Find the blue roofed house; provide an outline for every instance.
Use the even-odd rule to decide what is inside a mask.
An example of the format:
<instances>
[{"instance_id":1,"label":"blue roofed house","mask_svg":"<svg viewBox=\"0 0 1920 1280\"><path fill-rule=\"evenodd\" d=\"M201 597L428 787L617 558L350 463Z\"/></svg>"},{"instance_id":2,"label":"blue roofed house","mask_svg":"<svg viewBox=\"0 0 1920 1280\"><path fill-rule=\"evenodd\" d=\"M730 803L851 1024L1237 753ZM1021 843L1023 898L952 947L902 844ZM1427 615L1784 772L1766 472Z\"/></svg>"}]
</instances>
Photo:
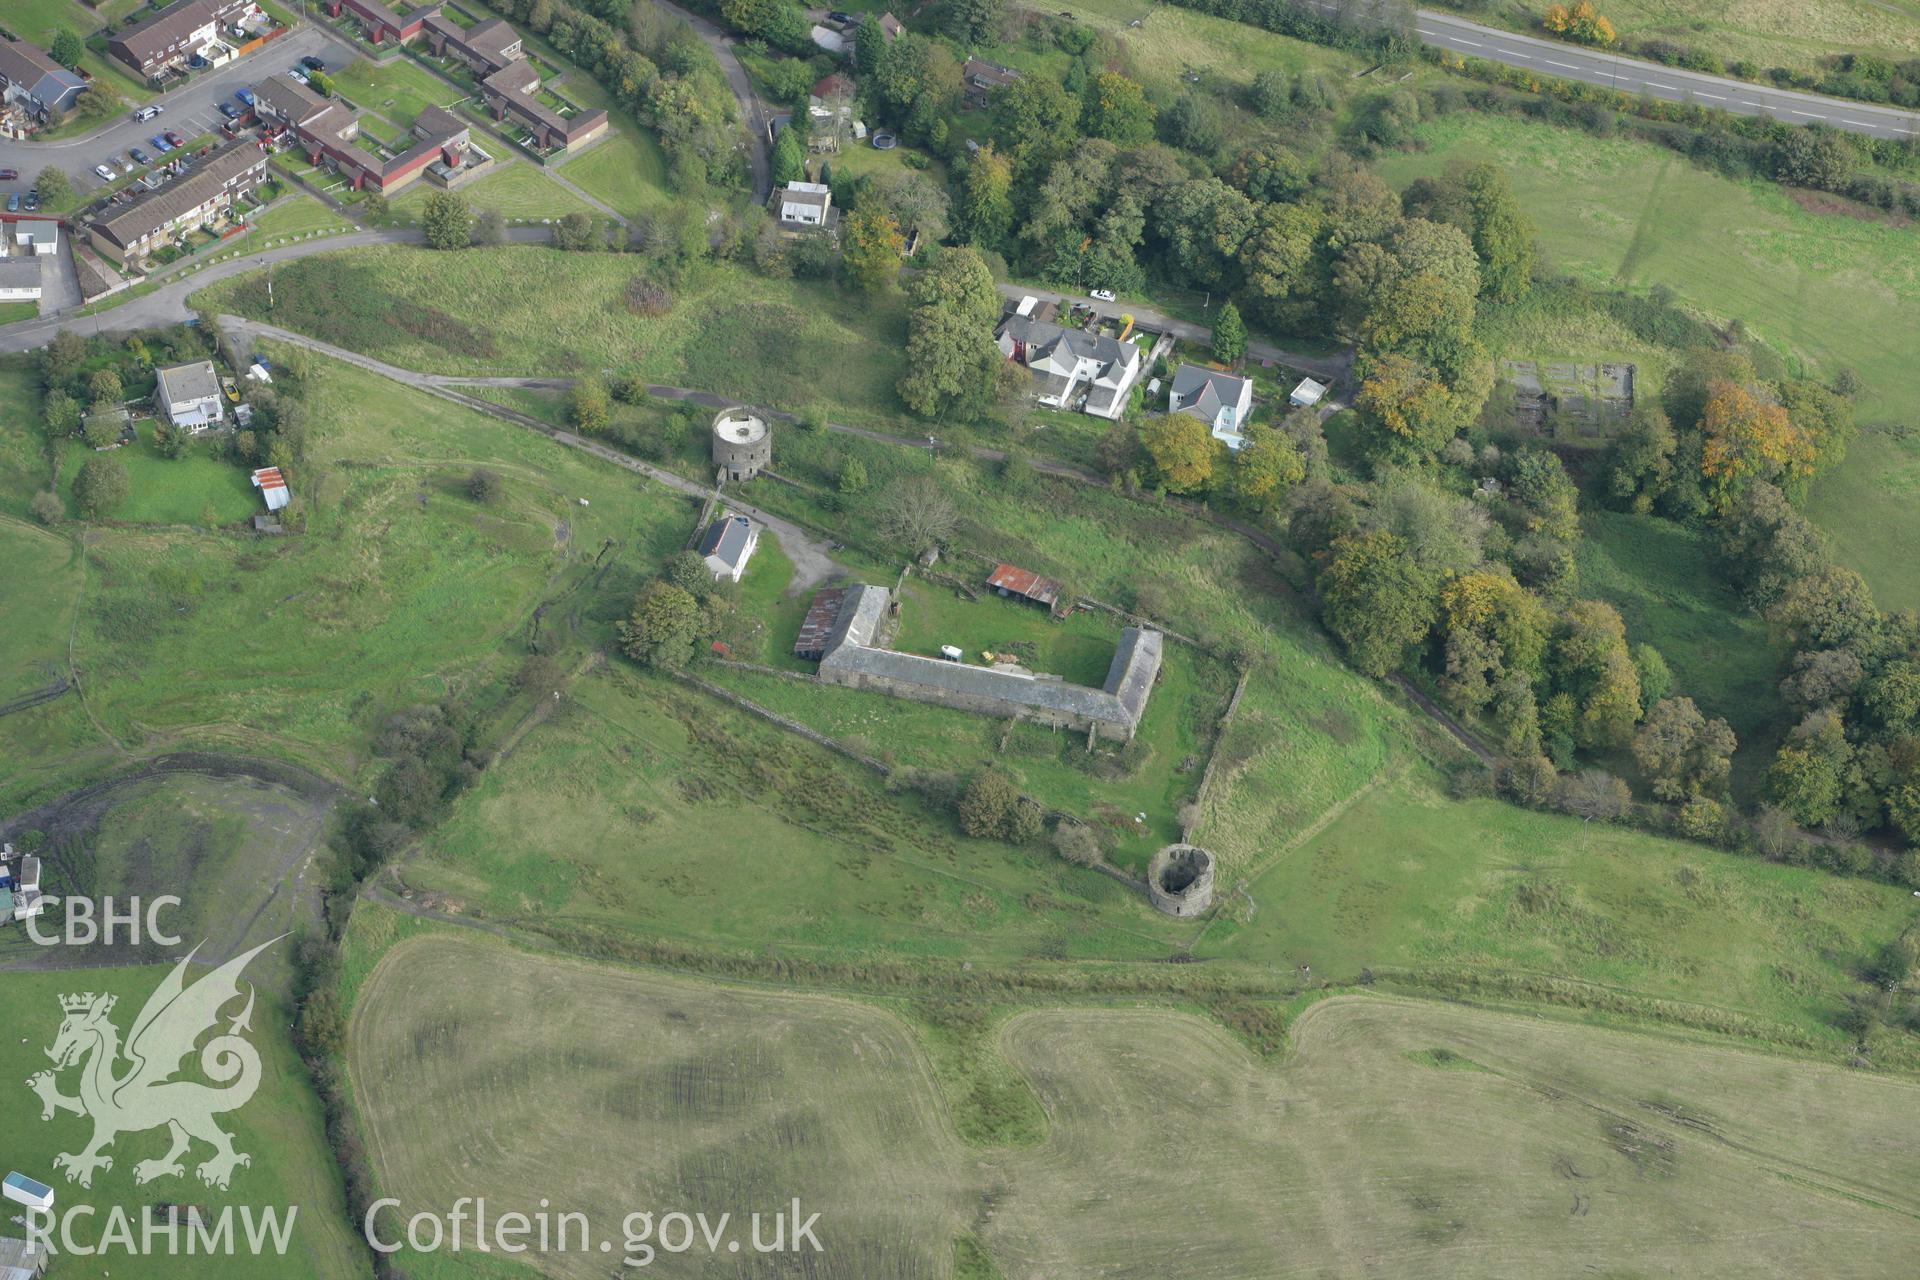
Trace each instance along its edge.
<instances>
[{"instance_id":1,"label":"blue roofed house","mask_svg":"<svg viewBox=\"0 0 1920 1280\"><path fill-rule=\"evenodd\" d=\"M745 516L729 513L714 521L702 537L698 550L716 580L723 578L738 582L757 545L758 530Z\"/></svg>"},{"instance_id":2,"label":"blue roofed house","mask_svg":"<svg viewBox=\"0 0 1920 1280\"><path fill-rule=\"evenodd\" d=\"M1169 412L1185 414L1207 424L1212 435L1237 451L1246 444L1243 431L1251 416L1252 398L1252 380L1227 372L1183 363L1175 373L1169 400Z\"/></svg>"},{"instance_id":3,"label":"blue roofed house","mask_svg":"<svg viewBox=\"0 0 1920 1280\"><path fill-rule=\"evenodd\" d=\"M39 48L22 40L0 40L0 101L8 105L20 105L34 116L44 118L49 111L67 111L88 84L83 78L55 61Z\"/></svg>"}]
</instances>

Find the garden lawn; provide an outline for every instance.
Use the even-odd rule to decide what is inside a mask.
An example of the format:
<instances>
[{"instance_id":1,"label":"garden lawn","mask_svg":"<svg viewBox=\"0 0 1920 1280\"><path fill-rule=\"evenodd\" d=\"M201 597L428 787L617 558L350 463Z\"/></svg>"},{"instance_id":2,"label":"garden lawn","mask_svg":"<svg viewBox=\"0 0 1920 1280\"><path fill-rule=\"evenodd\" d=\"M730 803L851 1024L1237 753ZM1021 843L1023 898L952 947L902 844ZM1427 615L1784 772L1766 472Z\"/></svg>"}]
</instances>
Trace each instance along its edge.
<instances>
[{"instance_id":1,"label":"garden lawn","mask_svg":"<svg viewBox=\"0 0 1920 1280\"><path fill-rule=\"evenodd\" d=\"M600 218L599 211L559 184L549 179L538 166L523 162L507 163L454 194L476 209L490 209L510 220L556 219L570 213L584 212ZM393 200L392 208L405 216L417 219L434 189L424 182L419 182Z\"/></svg>"},{"instance_id":2,"label":"garden lawn","mask_svg":"<svg viewBox=\"0 0 1920 1280\"><path fill-rule=\"evenodd\" d=\"M414 369L452 374L568 374L606 369L786 408L820 402L869 420L893 423L898 404L894 384L903 370L904 298L869 298L819 283L769 280L735 268L708 264L691 268L673 291L674 308L664 316L642 317L627 311L622 294L640 269L629 256L518 246L443 254L404 245L321 254L276 266L274 323ZM256 272L194 294L199 303L266 319L266 275Z\"/></svg>"},{"instance_id":3,"label":"garden lawn","mask_svg":"<svg viewBox=\"0 0 1920 1280\"><path fill-rule=\"evenodd\" d=\"M556 172L627 217L660 207L673 198L666 186L666 160L656 139L623 115L612 131L579 155L569 158L556 168Z\"/></svg>"},{"instance_id":4,"label":"garden lawn","mask_svg":"<svg viewBox=\"0 0 1920 1280\"><path fill-rule=\"evenodd\" d=\"M376 64L362 57L338 72L330 73L337 92L361 108L369 109L409 129L426 106L446 107L463 97L461 91L445 83L406 57L400 57L383 64Z\"/></svg>"},{"instance_id":5,"label":"garden lawn","mask_svg":"<svg viewBox=\"0 0 1920 1280\"><path fill-rule=\"evenodd\" d=\"M108 519L130 523L169 525L199 524L209 526L231 524L266 510L246 471L216 454L226 444L223 435L195 442L181 458L167 460L154 447L154 421L137 422L138 442L113 450L110 455L123 463L129 475L130 491L127 500L105 515ZM79 439L66 441L66 458L62 470L61 492L72 511L72 486L83 464L95 454Z\"/></svg>"},{"instance_id":6,"label":"garden lawn","mask_svg":"<svg viewBox=\"0 0 1920 1280\"><path fill-rule=\"evenodd\" d=\"M0 326L36 318L39 311L39 304L34 301L18 301L14 302L0 303Z\"/></svg>"},{"instance_id":7,"label":"garden lawn","mask_svg":"<svg viewBox=\"0 0 1920 1280\"><path fill-rule=\"evenodd\" d=\"M350 219L332 209L317 198L296 189L290 196L282 199L258 217L249 235L256 243L271 239L305 235L311 232L343 232L354 229Z\"/></svg>"}]
</instances>

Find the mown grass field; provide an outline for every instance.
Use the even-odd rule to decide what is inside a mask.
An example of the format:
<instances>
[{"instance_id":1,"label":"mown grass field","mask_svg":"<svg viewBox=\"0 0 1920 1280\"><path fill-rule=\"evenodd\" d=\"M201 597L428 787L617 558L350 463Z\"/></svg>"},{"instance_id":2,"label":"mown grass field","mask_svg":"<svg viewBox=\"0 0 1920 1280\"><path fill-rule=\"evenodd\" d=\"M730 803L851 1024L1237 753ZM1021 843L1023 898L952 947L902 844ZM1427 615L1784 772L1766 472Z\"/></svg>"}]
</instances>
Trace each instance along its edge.
<instances>
[{"instance_id":1,"label":"mown grass field","mask_svg":"<svg viewBox=\"0 0 1920 1280\"><path fill-rule=\"evenodd\" d=\"M315 232L344 232L354 228L349 218L336 212L315 197L296 191L291 198L278 203L257 218L253 231L248 233L255 245L267 240L278 239Z\"/></svg>"},{"instance_id":2,"label":"mown grass field","mask_svg":"<svg viewBox=\"0 0 1920 1280\"><path fill-rule=\"evenodd\" d=\"M95 1217L76 1221L75 1240L96 1243L116 1207L131 1223L136 1246L149 1204L193 1204L217 1214L223 1206L297 1207L291 1245L284 1256L187 1256L183 1236L180 1256L129 1256L124 1248L86 1261L110 1271L162 1280L221 1276L244 1280L266 1275L323 1280L370 1275L366 1254L348 1223L336 1169L323 1134L319 1109L286 1033L290 1013L281 995L261 988L249 1038L262 1057L262 1084L249 1103L216 1119L253 1162L236 1170L226 1192L207 1186L193 1172L210 1150L196 1142L184 1174L135 1185L135 1164L164 1154L169 1142L164 1128L122 1133L109 1149L114 1167L96 1174L89 1190L71 1184L51 1165L54 1154L81 1150L92 1130L87 1120L64 1112L42 1123L38 1099L19 1082L9 1086L14 1111L8 1138L8 1164L56 1188L56 1213L76 1205L93 1205ZM76 991L111 992L119 998L111 1019L124 1035L147 998L172 966L150 965L73 971L11 972L0 994L0 1008L12 1033L0 1040L0 1070L8 1081L20 1082L50 1065L44 1053L61 1025L60 995ZM52 1270L87 1274L80 1258L56 1258ZM73 1095L79 1073L68 1069L60 1078L62 1093ZM128 1071L124 1060L113 1070Z\"/></svg>"},{"instance_id":3,"label":"mown grass field","mask_svg":"<svg viewBox=\"0 0 1920 1280\"><path fill-rule=\"evenodd\" d=\"M1863 433L1852 445L1847 463L1814 482L1804 509L1831 537L1838 560L1862 573L1874 588L1877 603L1884 609L1920 607L1920 558L1913 553L1920 535L1920 441L1907 426L1895 425Z\"/></svg>"},{"instance_id":4,"label":"mown grass field","mask_svg":"<svg viewBox=\"0 0 1920 1280\"><path fill-rule=\"evenodd\" d=\"M1431 974L1494 973L1560 977L1646 997L1698 1003L1743 1015L1781 1038L1839 1052L1846 1040L1828 1022L1860 985L1855 970L1914 919L1919 906L1905 889L1754 860L1631 830L1527 811L1494 801L1452 802L1416 773L1367 792L1307 843L1280 854L1248 887L1258 911L1228 910L1208 931L1197 953L1292 968L1310 964L1313 976L1346 981L1367 968L1399 968ZM1889 1037L1887 1052L1902 1062L1915 1058L1912 1037Z\"/></svg>"},{"instance_id":5,"label":"mown grass field","mask_svg":"<svg viewBox=\"0 0 1920 1280\"><path fill-rule=\"evenodd\" d=\"M363 109L369 109L404 129L410 129L421 111L428 106L448 108L463 96L459 90L445 83L404 56L382 64L376 64L363 57L330 76L337 92Z\"/></svg>"},{"instance_id":6,"label":"mown grass field","mask_svg":"<svg viewBox=\"0 0 1920 1280\"><path fill-rule=\"evenodd\" d=\"M1612 0L1601 8L1624 40L1663 39L1716 54L1726 61L1746 58L1763 69L1781 66L1815 72L1823 55L1853 52L1879 55L1897 62L1920 54L1920 9L1909 0L1659 0ZM1472 19L1538 35L1545 5L1536 0L1503 0L1491 6L1458 6Z\"/></svg>"},{"instance_id":7,"label":"mown grass field","mask_svg":"<svg viewBox=\"0 0 1920 1280\"><path fill-rule=\"evenodd\" d=\"M944 1276L957 1236L967 1231L1007 1280L1045 1276L1194 1277L1397 1275L1513 1276L1598 1264L1618 1273L1898 1276L1919 1238L1914 1084L1718 1047L1489 1011L1379 997L1326 1000L1298 1017L1285 1063L1264 1065L1213 1025L1164 1009L1036 1008L1007 1024L999 1049L1041 1102L1047 1127L1034 1147L968 1150L956 1142L922 1049L905 1023L843 999L759 991L515 952L490 939L400 926L355 919L357 966L385 953L358 988L349 1042L355 1080L382 1189L412 1207L483 1192L497 1206L530 1209L540 1194L608 1225L634 1204L741 1213L792 1194L822 1213L818 1276ZM599 1259L548 1253L536 1265L556 1276L605 1274ZM657 1260L663 1275L714 1275L730 1265L691 1254ZM478 1275L443 1255L425 1275Z\"/></svg>"},{"instance_id":8,"label":"mown grass field","mask_svg":"<svg viewBox=\"0 0 1920 1280\"><path fill-rule=\"evenodd\" d=\"M818 283L767 280L726 266L697 266L674 291L674 308L663 317L637 317L621 299L639 267L623 256L516 247L445 254L394 246L319 255L275 267L274 323L411 368L455 374L558 374L609 369L790 408L817 401L872 415L897 411L894 384L902 371L903 298L873 300ZM265 276L228 280L194 296L223 310L266 318ZM516 282L510 291L497 287L502 278Z\"/></svg>"}]
</instances>

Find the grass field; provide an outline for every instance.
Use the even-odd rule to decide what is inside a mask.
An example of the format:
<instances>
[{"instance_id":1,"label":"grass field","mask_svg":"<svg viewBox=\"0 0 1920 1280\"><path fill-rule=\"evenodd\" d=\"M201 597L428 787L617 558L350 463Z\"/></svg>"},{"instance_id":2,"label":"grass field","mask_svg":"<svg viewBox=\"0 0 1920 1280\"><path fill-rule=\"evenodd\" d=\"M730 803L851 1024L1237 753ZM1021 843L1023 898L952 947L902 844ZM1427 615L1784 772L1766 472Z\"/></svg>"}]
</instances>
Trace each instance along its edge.
<instances>
[{"instance_id":1,"label":"grass field","mask_svg":"<svg viewBox=\"0 0 1920 1280\"><path fill-rule=\"evenodd\" d=\"M65 652L79 580L78 548L66 539L26 522L0 515L0 562L7 566L8 593L20 601L35 601L35 608L11 611L12 624L0 632L0 703L48 684L65 668Z\"/></svg>"},{"instance_id":2,"label":"grass field","mask_svg":"<svg viewBox=\"0 0 1920 1280\"><path fill-rule=\"evenodd\" d=\"M247 233L255 244L269 240L305 235L312 232L346 231L353 229L351 220L333 210L315 197L296 191L291 198L278 202L256 219L253 231Z\"/></svg>"},{"instance_id":3,"label":"grass field","mask_svg":"<svg viewBox=\"0 0 1920 1280\"><path fill-rule=\"evenodd\" d=\"M69 1184L51 1164L54 1154L81 1150L90 1126L69 1113L41 1123L37 1101L22 1085L11 1086L15 1122L9 1125L7 1163L56 1187L56 1212L78 1205L94 1205L96 1217L76 1220L76 1241L99 1242L113 1208L127 1215L136 1245L149 1204L189 1203L214 1212L227 1205L299 1207L286 1256L186 1256L183 1236L180 1256L128 1257L126 1246L85 1262L123 1274L159 1280L211 1277L253 1278L265 1274L321 1280L369 1275L365 1252L349 1228L337 1174L323 1135L319 1108L285 1033L289 1014L281 996L261 988L249 1038L263 1060L260 1091L244 1107L218 1115L218 1123L234 1136L235 1149L253 1156L251 1165L236 1170L226 1192L201 1184L189 1163L184 1177L163 1177L140 1187L134 1183L135 1164L166 1152L166 1133L153 1129L121 1134L110 1149L113 1169L96 1174L90 1190ZM111 1020L125 1033L147 997L167 973L169 967L153 966L9 973L0 1000L10 1035L0 1039L0 1072L14 1082L50 1065L43 1050L52 1043L61 1023L60 996L75 991L111 992L119 999ZM52 1273L90 1274L79 1258L57 1258ZM67 1071L59 1083L71 1095L78 1073ZM189 1160L205 1160L209 1148L197 1143Z\"/></svg>"},{"instance_id":4,"label":"grass field","mask_svg":"<svg viewBox=\"0 0 1920 1280\"><path fill-rule=\"evenodd\" d=\"M1538 227L1542 244L1554 266L1603 285L1669 285L1690 305L1721 322L1739 318L1753 334L1824 374L1851 365L1866 378L1862 420L1900 419L1920 397L1920 364L1910 358L1911 313L1920 300L1920 230L1801 209L1784 190L1769 184L1735 182L1704 171L1658 146L1464 112L1419 127L1420 152L1383 156L1375 167L1398 187L1462 159L1501 163Z\"/></svg>"},{"instance_id":5,"label":"grass field","mask_svg":"<svg viewBox=\"0 0 1920 1280\"><path fill-rule=\"evenodd\" d=\"M1845 465L1814 482L1805 510L1832 538L1837 558L1862 573L1874 589L1877 603L1884 609L1920 607L1920 559L1913 552L1920 535L1920 442L1906 429L1891 427L1864 433L1855 441Z\"/></svg>"},{"instance_id":6,"label":"grass field","mask_svg":"<svg viewBox=\"0 0 1920 1280\"><path fill-rule=\"evenodd\" d=\"M1028 795L1098 825L1114 847L1113 859L1138 870L1159 846L1179 838L1178 812L1193 798L1210 743L1210 730L1231 691L1231 680L1223 667L1171 644L1134 743L1125 754L1111 748L1089 757L1084 736L895 698L888 695L737 671L716 672L715 680L776 712L889 762L967 774L995 756ZM1082 646L1061 645L1062 656Z\"/></svg>"},{"instance_id":7,"label":"grass field","mask_svg":"<svg viewBox=\"0 0 1920 1280\"><path fill-rule=\"evenodd\" d=\"M1612 0L1602 8L1624 41L1663 39L1716 54L1727 62L1744 58L1764 69L1778 66L1816 72L1821 55L1852 52L1875 54L1898 62L1920 54L1920 8L1908 0L1679 0ZM1474 20L1541 35L1540 17L1547 6L1537 0L1502 0L1492 5L1459 6Z\"/></svg>"},{"instance_id":8,"label":"grass field","mask_svg":"<svg viewBox=\"0 0 1920 1280\"><path fill-rule=\"evenodd\" d=\"M130 487L127 500L106 514L108 518L129 523L222 525L241 521L265 509L244 470L214 454L221 441L198 444L177 460L163 457L154 445L152 420L137 424L139 440L114 451L111 455L123 463L129 475ZM72 512L72 486L83 464L94 452L80 440L66 441L66 458L62 471L61 492Z\"/></svg>"},{"instance_id":9,"label":"grass field","mask_svg":"<svg viewBox=\"0 0 1920 1280\"><path fill-rule=\"evenodd\" d=\"M690 689L617 666L575 681L556 711L483 775L404 872L409 885L489 918L526 921L563 933L576 928L760 947L811 957L890 954L1156 958L1178 933L1111 880L1069 867L1049 853L960 838L946 817L931 818L909 797L889 797L873 774Z\"/></svg>"},{"instance_id":10,"label":"grass field","mask_svg":"<svg viewBox=\"0 0 1920 1280\"><path fill-rule=\"evenodd\" d=\"M0 358L0 512L25 518L32 494L47 489L50 476L44 425L40 416L41 390L37 371L28 357Z\"/></svg>"},{"instance_id":11,"label":"grass field","mask_svg":"<svg viewBox=\"0 0 1920 1280\"><path fill-rule=\"evenodd\" d=\"M559 174L628 217L660 207L672 198L665 185L667 163L656 138L623 116L617 129L579 155L566 160L556 170Z\"/></svg>"},{"instance_id":12,"label":"grass field","mask_svg":"<svg viewBox=\"0 0 1920 1280\"><path fill-rule=\"evenodd\" d=\"M1738 798L1750 802L1789 718L1777 693L1781 662L1764 622L1752 614L1725 583L1702 533L1664 520L1591 510L1583 516L1583 536L1577 551L1582 594L1608 601L1620 611L1631 637L1653 644L1667 660L1675 675L1674 695L1691 696L1706 715L1724 717L1739 736L1735 781Z\"/></svg>"},{"instance_id":13,"label":"grass field","mask_svg":"<svg viewBox=\"0 0 1920 1280\"><path fill-rule=\"evenodd\" d=\"M364 763L364 738L378 718L399 707L495 681L519 659L499 646L548 592L570 592L610 536L622 552L602 580L627 584L626 552L650 564L684 536L692 507L518 429L344 366L318 361L307 408L314 425L307 462L294 470L293 487L309 518L305 534L266 542L192 528L99 530L92 535L75 659L86 683L86 706L104 731L130 743L200 744L293 757L334 776L348 776ZM27 777L42 777L74 743L71 725L26 715L8 726L21 736L0 772L0 792ZM469 469L484 462L507 478L507 496L493 508L478 509L461 489ZM241 472L206 460L156 461L169 477L205 473L255 506ZM197 488L179 498L187 520L196 522L204 500ZM6 582L9 611L36 607ZM660 546L644 545L649 529L659 531Z\"/></svg>"},{"instance_id":14,"label":"grass field","mask_svg":"<svg viewBox=\"0 0 1920 1280\"><path fill-rule=\"evenodd\" d=\"M1920 362L1912 358L1913 313L1920 304L1920 229L1801 209L1782 188L1718 178L1651 144L1594 138L1548 127L1461 113L1418 128L1424 151L1382 157L1377 166L1397 186L1461 160L1486 158L1502 163L1540 230L1542 244L1554 266L1603 286L1670 286L1689 305L1720 324L1733 319L1815 376L1828 377L1841 367L1855 367L1865 379L1861 422L1905 428L1920 397ZM1920 603L1920 573L1907 549L1920 537L1920 505L1912 501L1920 452L1909 442L1869 432L1839 471L1818 481L1809 510L1833 534L1842 562L1863 572L1889 608ZM1606 333L1588 335L1602 356L1618 346Z\"/></svg>"},{"instance_id":15,"label":"grass field","mask_svg":"<svg viewBox=\"0 0 1920 1280\"><path fill-rule=\"evenodd\" d=\"M511 220L549 218L558 218L572 212L583 212L599 217L599 211L545 175L541 169L529 163L515 162L498 168L492 173L459 190L458 195L475 209L490 209ZM427 183L418 183L392 201L392 207L401 214L417 219L433 189Z\"/></svg>"},{"instance_id":16,"label":"grass field","mask_svg":"<svg viewBox=\"0 0 1920 1280\"><path fill-rule=\"evenodd\" d=\"M845 294L830 285L768 280L720 265L693 268L674 292L676 306L668 315L647 319L629 313L621 298L637 267L621 256L518 247L445 254L395 246L319 255L275 267L275 323L412 368L456 374L557 374L606 368L790 408L819 400L871 415L896 411L904 301ZM222 283L194 296L223 310L266 317L265 277L259 274ZM511 291L495 287L502 277L516 281Z\"/></svg>"},{"instance_id":17,"label":"grass field","mask_svg":"<svg viewBox=\"0 0 1920 1280\"><path fill-rule=\"evenodd\" d=\"M1311 970L1339 982L1375 966L1454 974L1481 972L1569 978L1652 999L1700 1002L1838 1052L1846 1041L1827 1021L1860 986L1854 969L1915 918L1916 904L1905 889L1737 857L1627 829L1524 811L1493 801L1449 802L1416 774L1363 795L1314 838L1278 857L1249 887L1258 912L1229 911L1207 933L1198 954ZM1888 1046L1904 1060L1915 1057L1911 1036Z\"/></svg>"},{"instance_id":18,"label":"grass field","mask_svg":"<svg viewBox=\"0 0 1920 1280\"><path fill-rule=\"evenodd\" d=\"M331 75L336 91L359 107L372 110L404 129L410 129L421 111L427 106L448 107L464 95L459 91L403 56L377 65L363 57Z\"/></svg>"},{"instance_id":19,"label":"grass field","mask_svg":"<svg viewBox=\"0 0 1920 1280\"><path fill-rule=\"evenodd\" d=\"M1327 1000L1299 1017L1285 1064L1264 1066L1213 1026L1167 1010L1040 1009L1013 1019L999 1044L1038 1097L1048 1125L1037 1147L967 1151L955 1141L922 1050L904 1023L854 1003L803 994L776 994L511 952L492 940L432 933L393 944L358 991L350 1039L356 1086L382 1188L412 1209L482 1192L501 1207L533 1208L536 1195L584 1213L603 1235L636 1203L739 1214L795 1195L823 1216L814 1276L945 1276L955 1237L966 1230L1008 1280L1067 1275L1209 1277L1363 1275L1464 1276L1546 1275L1597 1263L1613 1274L1899 1275L1920 1236L1913 1084L1720 1048L1493 1012L1376 997ZM601 1276L603 1260L549 1252L536 1265L553 1276ZM717 1275L727 1264L694 1254L660 1259L663 1274ZM430 1276L478 1275L441 1256ZM375 924L362 945L385 949Z\"/></svg>"}]
</instances>

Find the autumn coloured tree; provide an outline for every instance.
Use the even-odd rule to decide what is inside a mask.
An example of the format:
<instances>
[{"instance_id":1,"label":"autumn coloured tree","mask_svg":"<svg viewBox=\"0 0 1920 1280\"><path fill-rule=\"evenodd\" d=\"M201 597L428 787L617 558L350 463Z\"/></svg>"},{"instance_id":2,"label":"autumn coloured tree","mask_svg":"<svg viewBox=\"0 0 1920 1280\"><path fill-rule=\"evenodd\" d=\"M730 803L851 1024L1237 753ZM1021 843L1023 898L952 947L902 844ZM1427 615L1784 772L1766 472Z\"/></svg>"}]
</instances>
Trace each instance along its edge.
<instances>
[{"instance_id":1,"label":"autumn coloured tree","mask_svg":"<svg viewBox=\"0 0 1920 1280\"><path fill-rule=\"evenodd\" d=\"M1213 438L1206 424L1186 414L1170 413L1152 419L1140 432L1141 443L1152 464L1160 486L1173 493L1192 493L1205 490L1212 482L1219 445Z\"/></svg>"},{"instance_id":2,"label":"autumn coloured tree","mask_svg":"<svg viewBox=\"0 0 1920 1280\"><path fill-rule=\"evenodd\" d=\"M1572 8L1557 3L1548 6L1542 20L1546 29L1575 42L1602 47L1614 45L1618 35L1609 20L1597 12L1590 0L1579 0Z\"/></svg>"},{"instance_id":3,"label":"autumn coloured tree","mask_svg":"<svg viewBox=\"0 0 1920 1280\"><path fill-rule=\"evenodd\" d=\"M1701 470L1716 508L1724 512L1732 507L1748 484L1755 480L1771 480L1790 490L1812 475L1817 458L1809 438L1795 427L1785 407L1761 396L1748 385L1719 379L1712 383L1699 420L1703 437Z\"/></svg>"},{"instance_id":4,"label":"autumn coloured tree","mask_svg":"<svg viewBox=\"0 0 1920 1280\"><path fill-rule=\"evenodd\" d=\"M990 145L976 152L968 163L963 184L961 210L961 228L969 243L984 248L993 248L1003 244L1011 227L1014 213L1011 194L1012 171L1008 161Z\"/></svg>"},{"instance_id":5,"label":"autumn coloured tree","mask_svg":"<svg viewBox=\"0 0 1920 1280\"><path fill-rule=\"evenodd\" d=\"M1365 446L1375 457L1416 461L1432 457L1464 424L1453 396L1441 382L1407 356L1389 354L1370 360L1355 400Z\"/></svg>"},{"instance_id":6,"label":"autumn coloured tree","mask_svg":"<svg viewBox=\"0 0 1920 1280\"><path fill-rule=\"evenodd\" d=\"M898 223L878 201L860 201L846 220L843 230L844 245L843 264L850 279L866 292L877 293L890 289L897 277L903 261L906 241Z\"/></svg>"},{"instance_id":7,"label":"autumn coloured tree","mask_svg":"<svg viewBox=\"0 0 1920 1280\"><path fill-rule=\"evenodd\" d=\"M1305 478L1306 462L1292 438L1269 425L1255 423L1243 428L1245 443L1232 456L1227 478L1227 490L1237 504L1251 513L1266 514L1274 511L1289 492Z\"/></svg>"}]
</instances>

